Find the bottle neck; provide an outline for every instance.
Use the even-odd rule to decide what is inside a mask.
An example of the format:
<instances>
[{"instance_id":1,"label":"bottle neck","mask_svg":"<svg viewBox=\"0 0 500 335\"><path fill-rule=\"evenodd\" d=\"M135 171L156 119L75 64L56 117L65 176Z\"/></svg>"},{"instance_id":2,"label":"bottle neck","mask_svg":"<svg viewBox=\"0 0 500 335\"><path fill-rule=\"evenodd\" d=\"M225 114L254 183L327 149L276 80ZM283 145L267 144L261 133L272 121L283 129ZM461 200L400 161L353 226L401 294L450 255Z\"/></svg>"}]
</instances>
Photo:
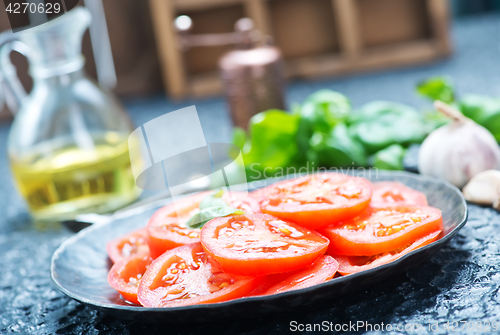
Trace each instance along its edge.
<instances>
[{"instance_id":1,"label":"bottle neck","mask_svg":"<svg viewBox=\"0 0 500 335\"><path fill-rule=\"evenodd\" d=\"M29 71L34 80L41 79L47 79L57 77L61 77L72 74L81 73L85 63L84 56L80 55L69 59L55 63L45 64L34 62L30 63L30 67Z\"/></svg>"}]
</instances>

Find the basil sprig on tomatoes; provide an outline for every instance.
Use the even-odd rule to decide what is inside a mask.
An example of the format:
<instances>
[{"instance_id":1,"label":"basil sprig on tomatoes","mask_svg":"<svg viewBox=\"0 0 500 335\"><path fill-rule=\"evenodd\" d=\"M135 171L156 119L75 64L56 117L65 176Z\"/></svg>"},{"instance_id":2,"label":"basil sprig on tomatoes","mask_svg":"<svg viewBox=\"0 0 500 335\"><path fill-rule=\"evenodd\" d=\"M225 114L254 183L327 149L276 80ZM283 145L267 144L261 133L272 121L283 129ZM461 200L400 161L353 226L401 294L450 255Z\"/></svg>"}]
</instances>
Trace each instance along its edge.
<instances>
[{"instance_id":1,"label":"basil sprig on tomatoes","mask_svg":"<svg viewBox=\"0 0 500 335\"><path fill-rule=\"evenodd\" d=\"M220 302L251 296L273 294L309 287L330 280L338 273L345 275L370 269L391 262L416 249L433 242L440 237L443 228L441 210L428 206L426 195L397 182L388 181L373 183L365 179L336 173L320 173L278 182L253 192L203 192L189 196L161 208L150 218L147 228L136 231L109 243L107 248L110 258L118 260L109 272L108 283L120 293L124 300L147 307L171 307Z\"/></svg>"},{"instance_id":2,"label":"basil sprig on tomatoes","mask_svg":"<svg viewBox=\"0 0 500 335\"><path fill-rule=\"evenodd\" d=\"M233 214L240 215L245 213L242 210L234 208L228 205L222 198L223 190L219 190L219 191L205 198L200 202L199 207L200 211L191 217L186 223L186 227L193 229L200 229L209 221L215 218L228 216Z\"/></svg>"}]
</instances>

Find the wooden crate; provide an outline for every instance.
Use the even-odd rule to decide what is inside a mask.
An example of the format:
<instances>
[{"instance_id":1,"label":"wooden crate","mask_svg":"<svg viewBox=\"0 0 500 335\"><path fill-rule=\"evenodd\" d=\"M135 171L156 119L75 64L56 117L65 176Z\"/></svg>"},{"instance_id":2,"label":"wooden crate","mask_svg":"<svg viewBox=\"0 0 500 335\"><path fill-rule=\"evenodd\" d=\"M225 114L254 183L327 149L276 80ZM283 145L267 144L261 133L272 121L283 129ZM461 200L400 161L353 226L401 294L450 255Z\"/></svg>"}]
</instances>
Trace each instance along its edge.
<instances>
[{"instance_id":1,"label":"wooden crate","mask_svg":"<svg viewBox=\"0 0 500 335\"><path fill-rule=\"evenodd\" d=\"M427 62L447 56L452 52L448 34L449 12L447 0L150 0L150 5L164 83L168 95L175 98L190 96L203 96L220 93L221 86L217 73L217 59L231 47L213 47L195 48L185 53L178 48L178 38L172 23L177 15L188 14L193 20L193 33L220 33L232 31L234 23L243 16L253 18L257 29L272 36L284 54L287 77L315 78L325 76L333 76L362 71L383 69Z\"/></svg>"}]
</instances>

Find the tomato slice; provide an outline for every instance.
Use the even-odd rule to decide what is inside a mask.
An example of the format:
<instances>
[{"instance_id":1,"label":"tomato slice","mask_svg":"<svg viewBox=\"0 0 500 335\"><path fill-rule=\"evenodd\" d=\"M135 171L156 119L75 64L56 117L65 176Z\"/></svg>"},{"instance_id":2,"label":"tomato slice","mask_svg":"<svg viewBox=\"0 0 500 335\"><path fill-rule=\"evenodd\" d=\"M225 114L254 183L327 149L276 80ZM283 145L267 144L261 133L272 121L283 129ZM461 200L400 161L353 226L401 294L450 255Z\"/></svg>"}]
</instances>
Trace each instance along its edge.
<instances>
[{"instance_id":1,"label":"tomato slice","mask_svg":"<svg viewBox=\"0 0 500 335\"><path fill-rule=\"evenodd\" d=\"M405 247L388 252L372 256L354 256L332 255L339 263L339 267L338 272L343 275L355 273L374 268L381 265L389 263L412 251L429 244L438 239L441 232L441 230L439 230L419 239Z\"/></svg>"},{"instance_id":2,"label":"tomato slice","mask_svg":"<svg viewBox=\"0 0 500 335\"><path fill-rule=\"evenodd\" d=\"M183 199L174 204L170 204L159 209L150 219L147 226L147 230L149 234L149 246L152 257L156 258L166 251L184 245L199 242L200 229L193 229L185 227L184 223L188 221L192 216L199 212L199 205L202 200L213 192L209 191L190 196ZM227 192L221 197L231 206L242 210L246 213L259 213L260 209L257 201L243 192Z\"/></svg>"},{"instance_id":3,"label":"tomato slice","mask_svg":"<svg viewBox=\"0 0 500 335\"><path fill-rule=\"evenodd\" d=\"M428 206L426 195L399 182L387 181L373 183L373 192L370 207L384 207L396 205L409 205Z\"/></svg>"},{"instance_id":4,"label":"tomato slice","mask_svg":"<svg viewBox=\"0 0 500 335\"><path fill-rule=\"evenodd\" d=\"M264 279L264 283L255 290L251 295L266 295L275 294L288 291L296 290L316 285L329 280L334 276L338 269L339 265L337 261L332 257L327 255L322 255L314 263L301 269L289 272L269 275Z\"/></svg>"},{"instance_id":5,"label":"tomato slice","mask_svg":"<svg viewBox=\"0 0 500 335\"><path fill-rule=\"evenodd\" d=\"M135 304L139 304L137 296L139 283L140 283L145 272L152 261L152 259L147 252L142 254L135 254L129 257L124 258L113 265L108 274L108 282L110 286L119 291L124 299Z\"/></svg>"},{"instance_id":6,"label":"tomato slice","mask_svg":"<svg viewBox=\"0 0 500 335\"><path fill-rule=\"evenodd\" d=\"M202 199L210 194L209 192L203 192L185 198L179 201L174 204L172 203L163 207L156 211L150 219L147 225L147 229L149 236L149 244L151 256L156 258L168 250L184 245L199 242L200 229L192 229L188 228L183 225L186 221L200 211L198 207ZM179 213L180 217L177 216Z\"/></svg>"},{"instance_id":7,"label":"tomato slice","mask_svg":"<svg viewBox=\"0 0 500 335\"><path fill-rule=\"evenodd\" d=\"M336 225L331 225L319 231L330 239L330 244L328 254L356 256L371 256L403 247L437 230L442 230L442 219L440 210L432 207L422 206L393 206L395 207L377 208L372 208L355 218Z\"/></svg>"},{"instance_id":8,"label":"tomato slice","mask_svg":"<svg viewBox=\"0 0 500 335\"><path fill-rule=\"evenodd\" d=\"M294 222L310 229L316 229L354 217L366 209L369 205L372 192L371 182L363 178L352 177L336 173L318 173L291 180L283 181L269 186L257 194L263 199L260 204L262 212L271 214L282 219Z\"/></svg>"},{"instance_id":9,"label":"tomato slice","mask_svg":"<svg viewBox=\"0 0 500 335\"><path fill-rule=\"evenodd\" d=\"M138 299L144 307L173 307L197 304L219 302L239 298L246 295L258 286L263 278L257 277L246 277L224 273L215 265L210 262L200 243L196 243L169 250L152 262L141 281L138 292Z\"/></svg>"},{"instance_id":10,"label":"tomato slice","mask_svg":"<svg viewBox=\"0 0 500 335\"><path fill-rule=\"evenodd\" d=\"M225 272L243 275L262 275L285 272L295 270L311 264L320 256L326 252L328 245L328 239L314 231L309 230L293 223L287 222L267 214L244 215L216 218L206 223L202 229L200 240L205 250L221 267Z\"/></svg>"},{"instance_id":11,"label":"tomato slice","mask_svg":"<svg viewBox=\"0 0 500 335\"><path fill-rule=\"evenodd\" d=\"M109 257L114 263L118 262L122 259L138 254L149 253L149 248L147 243L148 235L146 228L142 228L131 233L125 236L118 238L107 243L106 248Z\"/></svg>"},{"instance_id":12,"label":"tomato slice","mask_svg":"<svg viewBox=\"0 0 500 335\"><path fill-rule=\"evenodd\" d=\"M221 198L227 202L230 207L239 209L243 211L247 214L256 214L261 213L259 202L253 197L249 193L241 192L225 192Z\"/></svg>"}]
</instances>

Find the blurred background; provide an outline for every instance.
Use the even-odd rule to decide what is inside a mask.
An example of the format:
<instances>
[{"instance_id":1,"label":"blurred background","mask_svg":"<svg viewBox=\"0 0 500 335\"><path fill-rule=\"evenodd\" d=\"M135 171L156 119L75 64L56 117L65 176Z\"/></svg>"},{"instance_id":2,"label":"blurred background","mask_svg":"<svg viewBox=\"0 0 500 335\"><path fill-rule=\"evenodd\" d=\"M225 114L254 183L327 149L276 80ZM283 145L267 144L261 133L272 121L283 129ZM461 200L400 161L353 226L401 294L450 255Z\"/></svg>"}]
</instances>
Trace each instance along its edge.
<instances>
[{"instance_id":1,"label":"blurred background","mask_svg":"<svg viewBox=\"0 0 500 335\"><path fill-rule=\"evenodd\" d=\"M167 65L162 63L161 46L155 37L155 23L151 14L151 8L156 1L138 3L132 0L117 1L110 0L103 3L118 80L114 92L123 98L144 97L158 94L164 91L168 92L168 83L162 81L162 67ZM269 1L267 15L268 23L266 29L273 30L272 34L278 47L282 49L286 59L295 59L305 55L323 54L329 51L339 52L340 36L336 24L331 1L314 0L305 6L301 0L287 1ZM425 13L425 0L405 0L401 1L379 0L374 2L359 0L360 27L364 44L369 46L415 40L430 33L429 15ZM237 19L247 16L249 12L242 1L210 1L188 1L183 6L179 0L178 10L170 14L175 17L184 14L190 15L193 21L192 34L231 32ZM198 47L183 54L184 61L187 65L187 76L216 71L218 58L232 46ZM498 12L500 8L500 0L449 0L450 17L458 19ZM92 77L97 78L95 62L89 35L86 31L83 42L83 53L86 59L86 70ZM27 62L17 55L13 55L14 63L19 66L20 77L27 88L31 89L31 81L27 73ZM11 30L6 13L3 9L0 13L0 31ZM214 95L218 89L201 87L190 96ZM4 118L7 114L4 109L1 114Z\"/></svg>"},{"instance_id":2,"label":"blurred background","mask_svg":"<svg viewBox=\"0 0 500 335\"><path fill-rule=\"evenodd\" d=\"M113 132L114 144L122 143L134 127L166 113L193 104L197 107L207 142L232 142L242 149L246 165L259 162L258 172L270 167L268 175L251 176L254 171L247 171L249 177L256 179L276 175L280 168L309 166L336 167L375 167L385 169L418 171L418 146L435 129L447 123L449 119L433 109L431 103L435 98L446 102L488 129L496 140L500 139L500 123L491 122L500 114L499 56L500 0L181 0L154 0L137 2L132 0L79 1L90 10L93 21L83 35L82 50L85 60L84 70L99 86L123 117L110 117L96 128ZM7 105L0 104L0 143L21 143L24 135L8 136L14 118ZM9 56L27 93L33 89L33 73L28 70L30 61L15 51ZM21 160L21 145L3 146L1 173L10 177L14 158ZM50 128L51 118L40 114L46 125L38 127L21 114L17 116L13 126L20 135L28 129ZM81 195L103 187L107 176L74 186L74 193ZM75 136L78 150L85 148L85 136L80 136L87 120L83 117L83 129L74 118L68 131ZM0 31L11 31L3 3L0 7ZM33 139L32 146L55 138ZM6 190L14 189L11 179L4 183ZM125 199L129 203L140 194L136 192ZM112 183L131 182L122 176ZM13 205L11 211L17 212L23 206ZM46 199L51 191L47 188L42 193ZM45 41L45 49L51 49L50 41ZM22 175L17 175L17 183L22 184ZM30 155L27 165L35 164ZM70 155L83 157L79 151ZM124 125L115 126L120 118ZM118 192L112 186L108 192ZM69 108L71 101L61 108ZM135 126L127 125L130 119Z\"/></svg>"}]
</instances>

